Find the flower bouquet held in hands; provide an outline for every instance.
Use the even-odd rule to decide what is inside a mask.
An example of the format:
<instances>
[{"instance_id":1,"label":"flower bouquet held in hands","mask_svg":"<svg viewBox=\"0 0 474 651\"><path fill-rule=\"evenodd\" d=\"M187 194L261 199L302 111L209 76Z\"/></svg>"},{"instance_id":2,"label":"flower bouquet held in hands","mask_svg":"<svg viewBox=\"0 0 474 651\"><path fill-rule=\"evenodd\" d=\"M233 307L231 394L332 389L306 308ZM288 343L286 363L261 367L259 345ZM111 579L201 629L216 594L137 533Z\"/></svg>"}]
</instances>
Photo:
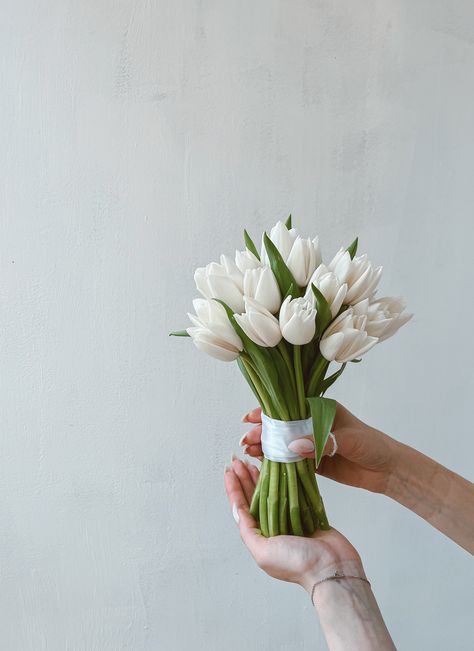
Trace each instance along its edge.
<instances>
[{"instance_id":1,"label":"flower bouquet held in hands","mask_svg":"<svg viewBox=\"0 0 474 651\"><path fill-rule=\"evenodd\" d=\"M222 254L219 263L213 262L195 271L195 284L203 297L193 300L195 314L188 314L193 326L172 335L191 337L197 348L222 361L236 361L262 409L262 447L264 455L259 479L250 508L265 537L283 534L310 535L317 529L330 528L316 479L315 472L331 430L336 408L335 401L324 397L325 392L340 377L348 362L356 362L376 344L392 335L413 316L404 312L404 302L398 298L375 298L383 268L373 266L365 255L357 256L357 238L347 249L341 248L327 265L322 263L318 237L303 239L291 225L291 215L286 222L278 222L268 235L264 232L260 253L248 233L244 231L246 250L236 252L234 259ZM315 460L302 458L288 448L292 441L308 434L314 435ZM331 362L341 365L328 375Z\"/></svg>"}]
</instances>

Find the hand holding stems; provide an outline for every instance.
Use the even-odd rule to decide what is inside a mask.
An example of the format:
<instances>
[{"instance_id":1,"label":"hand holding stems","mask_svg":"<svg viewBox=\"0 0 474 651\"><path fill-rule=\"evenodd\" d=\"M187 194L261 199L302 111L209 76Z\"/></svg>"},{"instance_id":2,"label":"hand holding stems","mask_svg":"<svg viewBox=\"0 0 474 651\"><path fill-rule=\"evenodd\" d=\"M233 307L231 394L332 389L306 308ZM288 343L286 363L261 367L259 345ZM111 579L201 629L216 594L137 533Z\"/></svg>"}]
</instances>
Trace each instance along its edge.
<instances>
[{"instance_id":1,"label":"hand holding stems","mask_svg":"<svg viewBox=\"0 0 474 651\"><path fill-rule=\"evenodd\" d=\"M382 432L363 423L339 403L332 429L337 441L337 453L334 457L327 456L332 450L332 442L328 441L323 458L317 470L319 474L339 482L389 496L416 513L472 554L474 554L474 484L454 473L418 451L393 439ZM248 455L258 457L262 456L261 442L261 409L254 409L242 419L253 424L252 428L240 441ZM291 450L307 458L314 458L314 446L311 437L305 437L291 443Z\"/></svg>"},{"instance_id":2,"label":"hand holding stems","mask_svg":"<svg viewBox=\"0 0 474 651\"><path fill-rule=\"evenodd\" d=\"M337 570L349 575L366 577L359 554L347 539L335 529L324 531L318 530L310 537L305 537L281 535L269 538L262 536L249 512L249 503L259 475L258 468L234 458L231 468L226 468L225 485L228 498L237 520L242 539L260 568L274 578L299 584L310 594L315 583L333 574ZM395 648L385 625L370 587L366 582L355 579L328 580L315 588L315 604L330 651L340 651L344 649L391 650Z\"/></svg>"}]
</instances>

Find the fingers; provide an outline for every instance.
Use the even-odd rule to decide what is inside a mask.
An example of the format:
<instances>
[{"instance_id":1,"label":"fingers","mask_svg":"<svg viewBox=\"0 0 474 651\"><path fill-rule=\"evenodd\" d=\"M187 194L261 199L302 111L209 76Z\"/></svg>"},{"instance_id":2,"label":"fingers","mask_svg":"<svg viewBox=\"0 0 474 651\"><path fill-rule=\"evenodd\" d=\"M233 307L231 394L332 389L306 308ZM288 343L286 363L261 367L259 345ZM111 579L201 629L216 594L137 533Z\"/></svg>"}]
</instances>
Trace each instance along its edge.
<instances>
[{"instance_id":1,"label":"fingers","mask_svg":"<svg viewBox=\"0 0 474 651\"><path fill-rule=\"evenodd\" d=\"M240 481L241 487L245 496L247 504L250 504L255 487L255 483L250 472L248 467L246 463L239 459L234 456L232 462L232 467L235 473Z\"/></svg>"},{"instance_id":2,"label":"fingers","mask_svg":"<svg viewBox=\"0 0 474 651\"><path fill-rule=\"evenodd\" d=\"M226 491L231 508L235 505L237 509L248 508L248 503L243 488L239 479L233 468L226 467L224 474L224 482Z\"/></svg>"},{"instance_id":3,"label":"fingers","mask_svg":"<svg viewBox=\"0 0 474 651\"><path fill-rule=\"evenodd\" d=\"M257 423L255 424L261 423L261 408L257 407L243 416L242 421L242 422Z\"/></svg>"},{"instance_id":4,"label":"fingers","mask_svg":"<svg viewBox=\"0 0 474 651\"><path fill-rule=\"evenodd\" d=\"M246 448L244 448L244 454L246 454L252 457L256 458L260 458L263 454L262 448L261 445L253 445L249 446L246 446Z\"/></svg>"},{"instance_id":5,"label":"fingers","mask_svg":"<svg viewBox=\"0 0 474 651\"><path fill-rule=\"evenodd\" d=\"M243 435L239 442L241 446L246 444L251 445L260 444L261 439L262 427L261 423L256 425L250 431Z\"/></svg>"},{"instance_id":6,"label":"fingers","mask_svg":"<svg viewBox=\"0 0 474 651\"><path fill-rule=\"evenodd\" d=\"M240 535L243 541L257 562L262 555L266 546L267 541L256 527L256 523L254 519L246 509L238 509Z\"/></svg>"},{"instance_id":7,"label":"fingers","mask_svg":"<svg viewBox=\"0 0 474 651\"><path fill-rule=\"evenodd\" d=\"M254 483L254 485L256 485L259 477L259 472L258 468L254 465L250 463L247 463L247 467Z\"/></svg>"},{"instance_id":8,"label":"fingers","mask_svg":"<svg viewBox=\"0 0 474 651\"><path fill-rule=\"evenodd\" d=\"M256 527L256 522L250 514L248 510L248 503L240 480L235 470L232 468L227 467L224 474L224 479L227 495L240 531L241 538L256 559L261 557L266 541L259 531Z\"/></svg>"}]
</instances>

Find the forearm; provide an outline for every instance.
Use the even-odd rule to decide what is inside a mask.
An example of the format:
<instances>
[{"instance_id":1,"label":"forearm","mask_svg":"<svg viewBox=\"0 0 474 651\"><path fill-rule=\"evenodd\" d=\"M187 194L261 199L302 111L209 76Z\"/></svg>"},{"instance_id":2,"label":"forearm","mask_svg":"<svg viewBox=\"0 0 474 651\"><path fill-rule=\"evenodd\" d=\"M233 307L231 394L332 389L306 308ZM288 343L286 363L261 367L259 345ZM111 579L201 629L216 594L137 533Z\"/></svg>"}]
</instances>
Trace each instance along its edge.
<instances>
[{"instance_id":1,"label":"forearm","mask_svg":"<svg viewBox=\"0 0 474 651\"><path fill-rule=\"evenodd\" d=\"M423 454L400 443L397 452L398 460L387 487L387 494L394 499L417 514L472 554L474 554L474 484L454 473Z\"/></svg>"},{"instance_id":2,"label":"forearm","mask_svg":"<svg viewBox=\"0 0 474 651\"><path fill-rule=\"evenodd\" d=\"M395 647L385 624L370 586L367 582L358 579L348 578L327 580L318 584L314 590L313 600L330 651L344 651L356 649L363 651L393 651ZM347 575L366 577L361 563L353 561L335 565L326 575L334 574L335 569ZM313 586L321 577L311 577L304 586L310 595Z\"/></svg>"}]
</instances>

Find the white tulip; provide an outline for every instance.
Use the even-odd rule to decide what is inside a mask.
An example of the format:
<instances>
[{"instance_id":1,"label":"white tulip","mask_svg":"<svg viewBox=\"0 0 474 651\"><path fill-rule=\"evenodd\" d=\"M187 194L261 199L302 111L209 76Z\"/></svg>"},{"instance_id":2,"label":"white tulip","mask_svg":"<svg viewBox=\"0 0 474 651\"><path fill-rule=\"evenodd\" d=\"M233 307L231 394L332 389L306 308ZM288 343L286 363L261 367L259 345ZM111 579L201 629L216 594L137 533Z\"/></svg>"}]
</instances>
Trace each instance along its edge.
<instances>
[{"instance_id":1,"label":"white tulip","mask_svg":"<svg viewBox=\"0 0 474 651\"><path fill-rule=\"evenodd\" d=\"M255 343L260 346L267 347L273 347L277 345L282 338L282 334L280 330L279 321L262 305L257 301L250 297L244 296L245 308L245 313L241 314L235 314L234 317L247 336Z\"/></svg>"},{"instance_id":2,"label":"white tulip","mask_svg":"<svg viewBox=\"0 0 474 651\"><path fill-rule=\"evenodd\" d=\"M250 251L247 249L243 251L236 250L235 257L235 264L242 274L249 269L255 269L262 266L262 262Z\"/></svg>"},{"instance_id":3,"label":"white tulip","mask_svg":"<svg viewBox=\"0 0 474 651\"><path fill-rule=\"evenodd\" d=\"M234 361L239 355L243 348L242 342L232 326L228 318L224 307L214 300L201 299L200 298L193 300L193 306L197 315L187 314L194 326L187 328L187 332L191 337L196 347L201 350L214 357L223 361Z\"/></svg>"},{"instance_id":4,"label":"white tulip","mask_svg":"<svg viewBox=\"0 0 474 651\"><path fill-rule=\"evenodd\" d=\"M319 238L309 239L304 239L298 235L296 229L292 229L288 230L284 223L280 221L271 229L269 237L275 245L299 286L305 287L314 271L321 262L321 255L319 245ZM262 240L261 260L267 265L269 261L264 242Z\"/></svg>"},{"instance_id":5,"label":"white tulip","mask_svg":"<svg viewBox=\"0 0 474 651\"><path fill-rule=\"evenodd\" d=\"M312 240L310 238L304 239L298 235L294 242L291 250L286 261L288 267L300 287L305 287L315 270L321 263L321 255L319 245L319 238L317 237Z\"/></svg>"},{"instance_id":6,"label":"white tulip","mask_svg":"<svg viewBox=\"0 0 474 651\"><path fill-rule=\"evenodd\" d=\"M298 234L296 229L288 229L284 223L279 220L270 232L269 237L275 245L285 262L290 254L293 244L296 239ZM261 257L260 255L261 260L264 264L268 264L269 262L264 241L262 235Z\"/></svg>"},{"instance_id":7,"label":"white tulip","mask_svg":"<svg viewBox=\"0 0 474 651\"><path fill-rule=\"evenodd\" d=\"M281 305L279 317L281 331L285 340L294 345L303 345L310 342L313 338L315 333L315 327L316 311L311 302L304 298L299 298L293 299L289 295Z\"/></svg>"},{"instance_id":8,"label":"white tulip","mask_svg":"<svg viewBox=\"0 0 474 651\"><path fill-rule=\"evenodd\" d=\"M234 312L240 312L244 310L243 295L243 274L231 258L222 254L220 258L220 263L212 262L205 267L197 268L194 275L196 286L200 293L206 298L217 298L225 302Z\"/></svg>"},{"instance_id":9,"label":"white tulip","mask_svg":"<svg viewBox=\"0 0 474 651\"><path fill-rule=\"evenodd\" d=\"M336 318L325 331L320 342L320 353L329 361L335 361L339 363L344 363L352 360L364 354L378 342L378 338L373 336L368 335L365 329L368 317L364 314L355 314L353 309L349 308Z\"/></svg>"},{"instance_id":10,"label":"white tulip","mask_svg":"<svg viewBox=\"0 0 474 651\"><path fill-rule=\"evenodd\" d=\"M383 341L394 335L398 330L412 318L413 314L409 313L403 313L406 306L402 298L388 297L383 297L369 304L366 330L368 334L379 338L379 341Z\"/></svg>"},{"instance_id":11,"label":"white tulip","mask_svg":"<svg viewBox=\"0 0 474 651\"><path fill-rule=\"evenodd\" d=\"M320 291L326 300L330 308L332 316L335 317L343 304L347 291L347 283L341 284L336 274L330 271L324 264L320 264L315 271L309 281L305 296L309 300L314 304L315 300L311 285L314 284Z\"/></svg>"},{"instance_id":12,"label":"white tulip","mask_svg":"<svg viewBox=\"0 0 474 651\"><path fill-rule=\"evenodd\" d=\"M367 255L357 256L352 259L347 251L341 248L336 254L328 266L329 270L335 273L338 278L340 283L346 283L348 287L347 293L345 299L345 303L349 305L353 305L367 298L371 299L374 295L382 274L382 267L374 267L367 258Z\"/></svg>"},{"instance_id":13,"label":"white tulip","mask_svg":"<svg viewBox=\"0 0 474 651\"><path fill-rule=\"evenodd\" d=\"M272 313L276 313L280 309L281 297L279 287L275 277L270 267L265 266L254 269L247 269L244 275L243 285L244 295L255 299L259 303Z\"/></svg>"}]
</instances>

